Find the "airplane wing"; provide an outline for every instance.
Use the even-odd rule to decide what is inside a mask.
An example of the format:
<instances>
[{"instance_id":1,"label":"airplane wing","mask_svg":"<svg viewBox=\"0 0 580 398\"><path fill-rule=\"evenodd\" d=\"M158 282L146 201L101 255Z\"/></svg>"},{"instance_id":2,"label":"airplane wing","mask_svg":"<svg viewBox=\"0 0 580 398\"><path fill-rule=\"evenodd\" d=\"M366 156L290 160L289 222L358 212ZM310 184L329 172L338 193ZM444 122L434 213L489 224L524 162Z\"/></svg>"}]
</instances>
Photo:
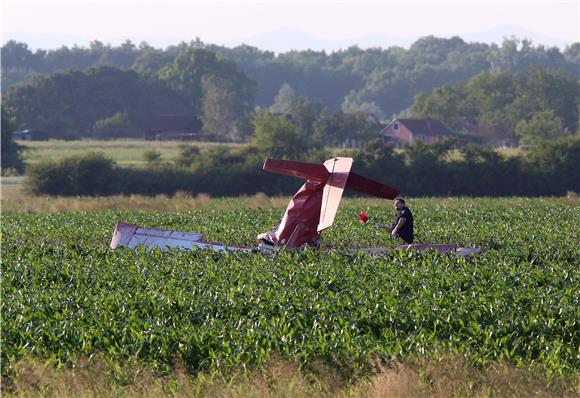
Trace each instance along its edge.
<instances>
[{"instance_id":1,"label":"airplane wing","mask_svg":"<svg viewBox=\"0 0 580 398\"><path fill-rule=\"evenodd\" d=\"M202 249L212 249L217 251L236 250L247 252L248 248L229 246L203 241L203 235L198 233L193 233L140 227L136 225L122 222L117 222L110 245L111 250L121 246L127 247L133 249L141 245L151 249L156 248L163 250L171 248L179 248L191 251L194 247Z\"/></svg>"},{"instance_id":2,"label":"airplane wing","mask_svg":"<svg viewBox=\"0 0 580 398\"><path fill-rule=\"evenodd\" d=\"M302 162L283 160L267 159L264 164L263 169L272 172L288 176L296 177L317 182L323 182L327 180L329 173L325 165Z\"/></svg>"},{"instance_id":3,"label":"airplane wing","mask_svg":"<svg viewBox=\"0 0 580 398\"><path fill-rule=\"evenodd\" d=\"M344 189L348 179L350 170L353 162L353 158L337 157L328 160L324 163L324 167L330 172L327 182L324 188L323 193L320 217L317 231L320 232L329 227L333 224Z\"/></svg>"},{"instance_id":4,"label":"airplane wing","mask_svg":"<svg viewBox=\"0 0 580 398\"><path fill-rule=\"evenodd\" d=\"M379 197L390 199L395 199L400 191L397 189L381 183L377 181L364 177L350 171L348 178L345 188L351 190Z\"/></svg>"}]
</instances>

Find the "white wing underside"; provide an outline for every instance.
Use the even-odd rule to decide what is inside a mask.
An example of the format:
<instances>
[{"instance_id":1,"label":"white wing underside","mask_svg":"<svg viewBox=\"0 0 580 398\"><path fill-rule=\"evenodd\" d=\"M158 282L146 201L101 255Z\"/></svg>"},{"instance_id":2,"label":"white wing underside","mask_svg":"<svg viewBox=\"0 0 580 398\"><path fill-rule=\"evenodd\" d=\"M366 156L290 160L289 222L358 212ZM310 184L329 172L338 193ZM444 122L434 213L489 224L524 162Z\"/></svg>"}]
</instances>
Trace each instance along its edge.
<instances>
[{"instance_id":1,"label":"white wing underside","mask_svg":"<svg viewBox=\"0 0 580 398\"><path fill-rule=\"evenodd\" d=\"M145 228L132 224L117 222L110 245L112 249L121 246L127 247L133 249L140 245L150 248L159 248L162 250L173 248L179 248L187 250L191 250L195 248L206 249L210 249L218 251L233 250L248 251L247 248L228 246L203 241L203 235L198 233L193 233L165 230L154 228Z\"/></svg>"}]
</instances>

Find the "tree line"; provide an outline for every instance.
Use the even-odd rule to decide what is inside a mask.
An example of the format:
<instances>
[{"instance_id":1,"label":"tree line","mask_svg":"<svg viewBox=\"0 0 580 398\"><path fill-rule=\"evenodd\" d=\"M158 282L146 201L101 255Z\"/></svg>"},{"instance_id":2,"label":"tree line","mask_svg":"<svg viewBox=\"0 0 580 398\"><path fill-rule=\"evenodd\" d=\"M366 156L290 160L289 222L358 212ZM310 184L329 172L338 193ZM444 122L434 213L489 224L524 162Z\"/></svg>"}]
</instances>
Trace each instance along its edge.
<instances>
[{"instance_id":1,"label":"tree line","mask_svg":"<svg viewBox=\"0 0 580 398\"><path fill-rule=\"evenodd\" d=\"M136 72L106 67L84 71L70 71L55 74L47 78L35 78L31 83L11 89L6 102L18 118L57 132L52 134L52 138L76 138L87 136L99 138L142 137L153 114L183 112L195 109L200 113L205 127L212 135L206 138L227 141L247 141L259 135L270 135L278 141L280 147L289 147L285 142L299 139L306 148L360 143L379 136L382 124L376 117L362 110L334 110L305 96L298 96L287 83L282 86L270 107L251 110L251 98L254 87L251 81L239 74L231 63L218 60L213 53L206 53L218 63L224 62L223 71L205 74L196 67L187 72L187 68L172 67L165 70L166 74L179 74L176 85L183 87L175 90L159 81L142 79ZM533 66L525 73L518 75L502 71L484 71L464 83L437 88L429 95L422 93L415 96L412 106L404 114L414 117L432 117L440 119L453 131L475 134L484 140L500 136L512 138L524 144L535 145L538 141L576 133L578 129L580 94L580 82L563 72ZM255 120L272 120L271 115L282 115L288 130L278 135L272 125L265 130L255 130ZM191 57L199 57L199 50L195 50ZM186 91L199 93L187 96Z\"/></svg>"},{"instance_id":2,"label":"tree line","mask_svg":"<svg viewBox=\"0 0 580 398\"><path fill-rule=\"evenodd\" d=\"M422 93L416 95L409 114L420 117L434 117L440 120L453 131L466 131L477 132L485 136L501 135L519 140L521 144L534 145L540 141L576 133L578 129L580 97L580 84L578 79L561 71L544 69L533 65L525 73L518 75L504 71L488 71L482 72L466 82L453 85L445 85L436 89L429 95Z\"/></svg>"},{"instance_id":3,"label":"tree line","mask_svg":"<svg viewBox=\"0 0 580 398\"><path fill-rule=\"evenodd\" d=\"M388 120L395 114L420 114L428 110L428 106L419 106L414 99L419 93L429 96L436 88L461 86L484 71L500 72L515 76L525 75L532 66L552 71L577 82L580 59L580 43L576 43L562 51L555 47L533 46L529 40L506 39L501 46L493 44L467 43L458 37L446 39L429 36L419 39L408 49L396 47L363 50L357 47L329 53L322 51L293 51L277 55L271 52L244 45L232 48L203 43L198 40L158 49L143 43L136 45L129 41L115 47L94 40L89 47L64 47L54 50L30 50L26 44L11 41L2 46L2 79L3 101L12 108L17 126L48 130L58 135L72 137L87 134L138 134L151 114L172 113L189 114L204 121L204 131L210 131L221 140L246 140L253 135L250 118L256 107L278 111L292 100L301 99L302 119L314 112L328 116L355 111L374 115L381 120ZM552 106L555 117L563 118L564 128L573 129L573 123ZM460 110L446 119L463 116L464 111ZM489 115L477 116L477 121L486 121Z\"/></svg>"}]
</instances>

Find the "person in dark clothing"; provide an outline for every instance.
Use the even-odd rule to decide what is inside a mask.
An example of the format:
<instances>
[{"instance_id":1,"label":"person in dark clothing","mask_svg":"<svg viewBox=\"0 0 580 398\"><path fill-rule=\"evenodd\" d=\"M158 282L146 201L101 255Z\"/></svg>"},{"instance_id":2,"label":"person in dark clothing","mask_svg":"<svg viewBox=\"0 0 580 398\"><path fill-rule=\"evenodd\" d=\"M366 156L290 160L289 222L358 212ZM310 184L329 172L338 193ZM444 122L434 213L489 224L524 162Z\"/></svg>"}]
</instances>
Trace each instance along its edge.
<instances>
[{"instance_id":1,"label":"person in dark clothing","mask_svg":"<svg viewBox=\"0 0 580 398\"><path fill-rule=\"evenodd\" d=\"M406 207L404 199L396 198L394 204L396 211L396 217L393 221L391 228L391 236L397 236L404 240L407 244L412 244L414 240L414 222L412 213L410 209Z\"/></svg>"}]
</instances>

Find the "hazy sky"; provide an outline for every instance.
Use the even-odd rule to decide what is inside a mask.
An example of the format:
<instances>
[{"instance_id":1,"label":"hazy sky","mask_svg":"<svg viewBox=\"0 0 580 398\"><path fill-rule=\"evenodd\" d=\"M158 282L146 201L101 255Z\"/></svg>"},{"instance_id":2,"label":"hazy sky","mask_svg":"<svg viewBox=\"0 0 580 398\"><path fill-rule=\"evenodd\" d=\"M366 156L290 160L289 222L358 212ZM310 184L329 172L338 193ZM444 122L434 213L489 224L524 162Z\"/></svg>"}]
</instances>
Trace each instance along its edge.
<instances>
[{"instance_id":1,"label":"hazy sky","mask_svg":"<svg viewBox=\"0 0 580 398\"><path fill-rule=\"evenodd\" d=\"M52 48L75 43L86 46L91 39L116 44L128 38L138 42L144 39L157 46L181 40L188 41L198 37L204 42L236 45L254 36L282 29L296 29L316 39L338 41L373 35L413 38L429 35L448 37L454 35L467 36L474 40L478 34L500 29L504 36L529 31L545 38L546 44L563 43L569 44L580 40L580 0L550 1L404 1L244 1L240 0L218 1L170 0L166 1L136 0L106 0L94 1L78 0L52 1L2 0L2 42L13 39L26 41L32 47ZM482 34L480 41L487 41Z\"/></svg>"}]
</instances>

